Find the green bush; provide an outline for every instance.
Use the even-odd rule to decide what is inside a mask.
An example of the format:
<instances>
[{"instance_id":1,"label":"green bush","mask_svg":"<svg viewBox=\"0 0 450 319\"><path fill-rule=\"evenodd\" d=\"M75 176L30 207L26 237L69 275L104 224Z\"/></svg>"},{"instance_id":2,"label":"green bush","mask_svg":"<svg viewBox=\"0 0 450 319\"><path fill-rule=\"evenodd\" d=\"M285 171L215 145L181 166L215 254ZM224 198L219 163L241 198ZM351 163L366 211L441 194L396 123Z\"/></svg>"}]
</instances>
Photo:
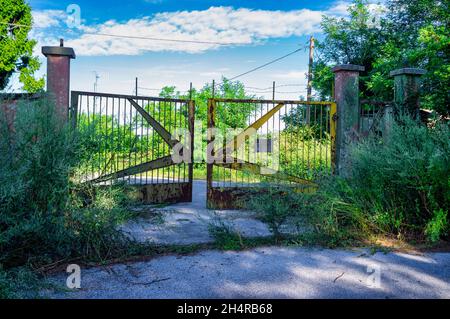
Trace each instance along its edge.
<instances>
[{"instance_id":1,"label":"green bush","mask_svg":"<svg viewBox=\"0 0 450 319\"><path fill-rule=\"evenodd\" d=\"M101 260L126 253L130 240L117 230L117 225L129 217L126 209L128 193L124 185L116 185L102 188L80 183L75 177L79 164L85 160L82 141L86 140L67 125L62 124L55 114L55 107L46 99L18 102L16 115L12 131L8 126L5 115L0 110L0 268L5 269L0 275L0 289L2 294L10 294L7 282L11 281L11 286L16 286L23 276L15 276L11 277L17 267L36 268L60 259L79 258Z\"/></svg>"},{"instance_id":2,"label":"green bush","mask_svg":"<svg viewBox=\"0 0 450 319\"><path fill-rule=\"evenodd\" d=\"M352 176L348 183L354 191L353 201L370 214L379 225L392 232L424 232L425 227L435 216L435 212L441 211L448 212L450 205L450 132L448 123L437 123L434 127L430 128L406 116L401 116L393 126L389 139L384 141L379 138L373 137L355 146L352 153ZM445 235L445 228L440 227L441 235Z\"/></svg>"},{"instance_id":3,"label":"green bush","mask_svg":"<svg viewBox=\"0 0 450 319\"><path fill-rule=\"evenodd\" d=\"M244 246L243 240L240 234L232 229L230 225L228 225L222 221L218 221L210 224L208 230L210 234L214 239L215 244L219 249L226 250L241 250Z\"/></svg>"},{"instance_id":4,"label":"green bush","mask_svg":"<svg viewBox=\"0 0 450 319\"><path fill-rule=\"evenodd\" d=\"M266 186L257 195L249 197L249 199L245 204L246 208L259 213L260 219L268 225L270 230L271 230L276 238L282 237L281 229L288 219L292 222L295 217L298 217L298 213L301 197L287 187L274 187Z\"/></svg>"},{"instance_id":5,"label":"green bush","mask_svg":"<svg viewBox=\"0 0 450 319\"><path fill-rule=\"evenodd\" d=\"M18 103L13 130L8 129L5 116L1 113L0 134L0 262L7 266L20 265L28 261L30 255L40 255L45 256L47 251L53 251L58 254L62 254L65 245L59 245L57 238L64 238L64 214L69 196L69 178L71 167L75 165L76 157L75 136L68 127L60 124L56 118L54 109L46 99L40 99L35 101L22 101Z\"/></svg>"},{"instance_id":6,"label":"green bush","mask_svg":"<svg viewBox=\"0 0 450 319\"><path fill-rule=\"evenodd\" d=\"M352 146L351 155L352 162L350 176L344 179L338 176L323 176L317 182L320 188L314 193L297 193L286 189L282 191L271 189L248 200L248 208L261 212L262 218L276 235L280 235L280 226L288 220L307 223L312 226L316 235L320 235L329 246L346 245L378 233L402 235L418 238L425 237L431 241L448 238L449 232L448 214L450 203L450 135L448 123L437 123L432 127L427 127L406 116L400 116L398 122L393 125L390 137L385 139L373 136Z\"/></svg>"},{"instance_id":7,"label":"green bush","mask_svg":"<svg viewBox=\"0 0 450 319\"><path fill-rule=\"evenodd\" d=\"M439 210L434 212L432 219L428 222L425 229L425 233L429 239L429 240L433 242L437 242L443 234L447 231L449 226L448 217L448 211L444 211L441 209Z\"/></svg>"},{"instance_id":8,"label":"green bush","mask_svg":"<svg viewBox=\"0 0 450 319\"><path fill-rule=\"evenodd\" d=\"M36 274L29 269L25 267L21 267L10 270L4 270L0 268L0 299L34 298L38 297L37 290L41 287L42 283Z\"/></svg>"}]
</instances>

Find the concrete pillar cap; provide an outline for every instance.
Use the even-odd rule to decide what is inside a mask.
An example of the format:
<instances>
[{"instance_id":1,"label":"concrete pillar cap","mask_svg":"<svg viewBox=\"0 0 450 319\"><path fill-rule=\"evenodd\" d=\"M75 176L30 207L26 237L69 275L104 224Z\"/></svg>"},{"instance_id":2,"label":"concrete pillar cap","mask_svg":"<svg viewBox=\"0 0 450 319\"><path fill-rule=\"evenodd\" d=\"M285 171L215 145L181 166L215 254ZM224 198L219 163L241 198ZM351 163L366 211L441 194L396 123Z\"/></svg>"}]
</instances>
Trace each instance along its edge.
<instances>
[{"instance_id":1,"label":"concrete pillar cap","mask_svg":"<svg viewBox=\"0 0 450 319\"><path fill-rule=\"evenodd\" d=\"M390 76L407 75L415 75L419 76L425 74L426 74L426 70L418 68L399 68L401 69L397 69L390 72Z\"/></svg>"},{"instance_id":2,"label":"concrete pillar cap","mask_svg":"<svg viewBox=\"0 0 450 319\"><path fill-rule=\"evenodd\" d=\"M73 48L57 46L46 46L42 47L42 52L46 57L49 56L55 55L56 56L67 56L72 59L76 58Z\"/></svg>"},{"instance_id":3,"label":"concrete pillar cap","mask_svg":"<svg viewBox=\"0 0 450 319\"><path fill-rule=\"evenodd\" d=\"M342 65L337 65L332 68L332 71L335 72L344 71L363 72L365 69L365 67L363 66L351 64L340 64Z\"/></svg>"}]
</instances>

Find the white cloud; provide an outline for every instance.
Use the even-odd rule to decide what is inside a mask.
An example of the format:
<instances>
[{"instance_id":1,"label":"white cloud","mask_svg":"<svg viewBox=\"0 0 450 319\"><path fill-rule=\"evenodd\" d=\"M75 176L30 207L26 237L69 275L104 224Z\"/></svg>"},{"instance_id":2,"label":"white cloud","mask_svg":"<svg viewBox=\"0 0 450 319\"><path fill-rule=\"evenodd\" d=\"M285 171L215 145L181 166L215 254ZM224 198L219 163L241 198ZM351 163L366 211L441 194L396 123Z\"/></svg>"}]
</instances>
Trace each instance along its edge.
<instances>
[{"instance_id":1,"label":"white cloud","mask_svg":"<svg viewBox=\"0 0 450 319\"><path fill-rule=\"evenodd\" d=\"M294 35L299 36L317 32L322 13L318 11L305 10L289 11L273 11L242 9L234 9L230 7L212 7L202 11L183 11L167 13L159 13L152 17L146 17L139 19L132 19L123 23L111 20L97 26L91 26L90 32L125 36L130 35L142 37L163 38L180 40L187 39L197 41L210 42L231 43L235 45L251 45L272 38L288 37ZM184 43L108 37L89 34L84 34L69 43L82 55L138 55L148 51L181 51L191 53L198 53L212 49L217 49L220 45L209 43Z\"/></svg>"},{"instance_id":2,"label":"white cloud","mask_svg":"<svg viewBox=\"0 0 450 319\"><path fill-rule=\"evenodd\" d=\"M327 10L323 11L305 9L288 11L253 10L245 8L235 9L231 7L211 7L206 10L167 12L158 13L154 15L122 22L111 20L95 25L84 25L77 32L72 31L66 33L66 43L76 50L77 55L92 56L121 55L140 55L146 52L172 51L176 52L199 53L209 50L218 49L220 45L212 43L192 43L172 42L93 35L98 33L111 35L182 40L189 40L209 42L231 43L235 45L253 45L263 43L269 39L308 35L320 32L320 22L323 15L346 16L348 2L339 1ZM57 35L52 32L51 27L63 26L66 13L62 11L48 10L34 12L35 26L50 28L44 30L36 29L35 33L41 44L50 45L57 43Z\"/></svg>"},{"instance_id":3,"label":"white cloud","mask_svg":"<svg viewBox=\"0 0 450 319\"><path fill-rule=\"evenodd\" d=\"M151 51L179 51L191 53L198 53L213 49L218 49L219 45L206 43L198 44L119 38L93 35L87 33L99 33L125 36L129 35L143 37L178 39L187 39L197 41L231 43L238 45L247 45L259 43L270 38L297 36L318 32L318 26L323 12L304 9L292 11L275 11L242 9L234 9L230 7L212 7L206 10L169 12L159 13L151 17L146 17L120 22L110 20L98 25L90 25L83 28L80 36L65 40L67 44L75 48L78 55L137 55ZM46 26L54 26L62 22L56 12L35 12L36 25L41 27ZM45 31L40 32L40 39L44 38Z\"/></svg>"},{"instance_id":4,"label":"white cloud","mask_svg":"<svg viewBox=\"0 0 450 319\"><path fill-rule=\"evenodd\" d=\"M59 10L45 10L41 11L34 11L32 12L33 22L34 27L41 28L48 28L56 26L59 26L67 17L66 12Z\"/></svg>"}]
</instances>

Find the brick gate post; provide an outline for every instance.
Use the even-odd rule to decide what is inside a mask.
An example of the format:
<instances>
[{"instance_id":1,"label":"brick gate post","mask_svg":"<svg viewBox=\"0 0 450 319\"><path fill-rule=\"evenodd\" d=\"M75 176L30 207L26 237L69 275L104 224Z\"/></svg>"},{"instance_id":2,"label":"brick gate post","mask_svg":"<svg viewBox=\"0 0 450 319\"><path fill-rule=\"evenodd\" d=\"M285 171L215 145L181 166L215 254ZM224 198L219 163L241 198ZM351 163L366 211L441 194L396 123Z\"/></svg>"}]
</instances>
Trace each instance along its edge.
<instances>
[{"instance_id":1,"label":"brick gate post","mask_svg":"<svg viewBox=\"0 0 450 319\"><path fill-rule=\"evenodd\" d=\"M67 121L68 117L70 90L70 60L75 58L75 53L73 49L68 47L63 47L63 41L62 39L59 46L46 46L42 47L42 52L47 58L47 92L49 92L54 99L57 113L59 117L65 121Z\"/></svg>"},{"instance_id":2,"label":"brick gate post","mask_svg":"<svg viewBox=\"0 0 450 319\"><path fill-rule=\"evenodd\" d=\"M419 92L421 80L420 79L421 75L425 74L427 72L425 70L417 68L402 68L390 72L390 76L394 76L394 101L397 107L397 111L409 114L415 118L419 118L420 113L419 96Z\"/></svg>"},{"instance_id":3,"label":"brick gate post","mask_svg":"<svg viewBox=\"0 0 450 319\"><path fill-rule=\"evenodd\" d=\"M337 106L336 142L336 154L335 163L336 167L335 172L339 175L344 176L348 176L350 163L349 158L349 147L351 143L357 141L359 133L360 114L359 89L359 73L364 71L364 66L347 64L345 65L337 65L332 69L335 75L334 90L334 95Z\"/></svg>"}]
</instances>

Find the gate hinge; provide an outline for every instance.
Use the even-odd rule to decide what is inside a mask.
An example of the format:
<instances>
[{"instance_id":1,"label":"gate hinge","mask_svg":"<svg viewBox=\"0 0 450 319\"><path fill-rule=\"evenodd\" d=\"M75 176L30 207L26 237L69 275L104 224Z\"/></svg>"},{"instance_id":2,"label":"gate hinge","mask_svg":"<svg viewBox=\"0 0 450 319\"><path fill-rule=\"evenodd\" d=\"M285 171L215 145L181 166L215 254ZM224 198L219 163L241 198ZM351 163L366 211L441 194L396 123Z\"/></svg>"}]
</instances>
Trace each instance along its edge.
<instances>
[{"instance_id":1,"label":"gate hinge","mask_svg":"<svg viewBox=\"0 0 450 319\"><path fill-rule=\"evenodd\" d=\"M337 121L338 117L337 113L336 115L335 113L332 117L333 122L334 121Z\"/></svg>"}]
</instances>

